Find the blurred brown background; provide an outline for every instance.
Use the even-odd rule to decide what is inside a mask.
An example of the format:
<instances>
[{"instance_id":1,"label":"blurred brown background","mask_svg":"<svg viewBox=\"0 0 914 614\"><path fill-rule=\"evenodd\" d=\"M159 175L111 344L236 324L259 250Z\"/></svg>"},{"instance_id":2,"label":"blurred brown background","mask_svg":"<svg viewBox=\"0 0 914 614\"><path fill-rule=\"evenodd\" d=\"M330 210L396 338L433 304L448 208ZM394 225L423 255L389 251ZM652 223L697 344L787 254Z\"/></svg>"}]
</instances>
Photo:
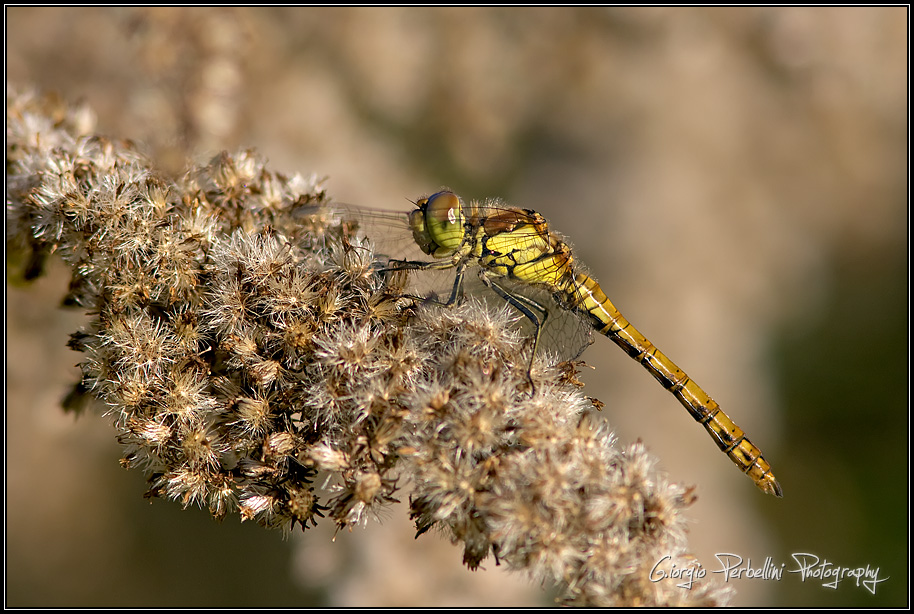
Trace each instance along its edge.
<instances>
[{"instance_id":1,"label":"blurred brown background","mask_svg":"<svg viewBox=\"0 0 914 614\"><path fill-rule=\"evenodd\" d=\"M564 234L622 312L713 395L770 459L786 493L783 501L761 495L728 461L674 399L608 340L598 340L583 357L595 368L582 376L624 444L641 437L673 478L698 486L690 544L707 570L720 569L715 553L736 553L761 568L766 558L795 570L791 553L810 552L844 567L879 566L883 581L874 596L848 578L835 591L787 572L781 581L740 580L735 605L897 606L906 604L908 570L907 157L907 8L269 9L7 8L7 65L10 82L56 92L69 101L86 101L98 114L100 132L141 142L162 167L176 170L226 149L255 146L277 171L327 174L330 193L342 201L394 209L445 184L466 197L497 196L542 213ZM330 526L288 540L231 517L219 526L204 513L162 501L146 504L142 474L122 471L110 419L96 413L76 420L60 411L59 402L77 376L78 356L64 346L82 317L56 308L67 285L62 265L29 289L8 288L6 459L7 606L525 605L551 602L548 592L495 566L473 574L462 568L460 551L433 534L415 540L404 506L392 508L381 522L334 537Z\"/></svg>"}]
</instances>

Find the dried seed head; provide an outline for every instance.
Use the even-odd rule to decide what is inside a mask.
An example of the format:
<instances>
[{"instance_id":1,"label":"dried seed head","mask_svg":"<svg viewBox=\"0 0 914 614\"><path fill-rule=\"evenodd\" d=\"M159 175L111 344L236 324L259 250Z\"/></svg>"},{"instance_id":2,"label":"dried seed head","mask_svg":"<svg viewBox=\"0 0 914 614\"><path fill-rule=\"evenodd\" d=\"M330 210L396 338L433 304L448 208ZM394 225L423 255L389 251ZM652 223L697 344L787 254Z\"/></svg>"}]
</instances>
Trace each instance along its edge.
<instances>
[{"instance_id":1,"label":"dried seed head","mask_svg":"<svg viewBox=\"0 0 914 614\"><path fill-rule=\"evenodd\" d=\"M681 511L691 501L688 491L658 476L641 446L618 450L607 427L585 416L591 405L570 376L538 359L528 375L530 346L514 327L512 314L471 300L450 309L421 304L402 294L409 273L384 276L374 270L372 247L320 208L328 199L317 177L276 175L251 151L223 155L169 183L127 144L85 136L83 115L10 91L7 102L8 246L25 254L25 278L38 275L45 256L56 251L74 271L68 302L89 307L92 320L70 343L83 354L81 392L97 395L115 415L125 463L151 472L149 495L207 507L217 519L233 513L271 528L310 527L326 514L341 528L375 518L408 483L411 512L419 534L436 527L463 543L465 564L475 569L491 552L502 563L558 585L566 603L576 605L705 605L725 602L726 593L706 582L687 592L648 579L649 567L666 554L685 562L685 531ZM318 470L326 473L324 489L311 484Z\"/></svg>"},{"instance_id":2,"label":"dried seed head","mask_svg":"<svg viewBox=\"0 0 914 614\"><path fill-rule=\"evenodd\" d=\"M271 414L271 408L268 399L262 395L257 395L253 398L243 397L237 400L235 407L235 412L238 417L237 423L252 437L257 437L270 433L271 429L271 423L274 418Z\"/></svg>"}]
</instances>

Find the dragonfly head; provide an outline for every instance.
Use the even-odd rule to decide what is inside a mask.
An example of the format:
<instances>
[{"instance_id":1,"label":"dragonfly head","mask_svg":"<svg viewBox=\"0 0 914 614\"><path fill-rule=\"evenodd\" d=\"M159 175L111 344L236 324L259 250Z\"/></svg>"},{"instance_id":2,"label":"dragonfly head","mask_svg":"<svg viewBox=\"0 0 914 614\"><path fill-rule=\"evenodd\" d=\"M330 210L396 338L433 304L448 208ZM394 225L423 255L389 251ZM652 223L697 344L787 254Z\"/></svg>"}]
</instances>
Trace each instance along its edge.
<instances>
[{"instance_id":1,"label":"dragonfly head","mask_svg":"<svg viewBox=\"0 0 914 614\"><path fill-rule=\"evenodd\" d=\"M409 220L415 241L426 254L440 258L452 255L464 244L465 218L459 197L451 191L442 191L417 201L418 208L409 214Z\"/></svg>"}]
</instances>

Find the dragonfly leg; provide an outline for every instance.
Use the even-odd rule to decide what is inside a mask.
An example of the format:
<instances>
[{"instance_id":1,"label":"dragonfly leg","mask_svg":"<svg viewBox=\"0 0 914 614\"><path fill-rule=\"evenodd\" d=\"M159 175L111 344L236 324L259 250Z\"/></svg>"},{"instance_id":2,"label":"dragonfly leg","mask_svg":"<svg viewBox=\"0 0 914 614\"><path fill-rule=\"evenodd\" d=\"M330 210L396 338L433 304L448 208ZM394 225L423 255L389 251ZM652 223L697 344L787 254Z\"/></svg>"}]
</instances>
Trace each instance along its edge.
<instances>
[{"instance_id":1,"label":"dragonfly leg","mask_svg":"<svg viewBox=\"0 0 914 614\"><path fill-rule=\"evenodd\" d=\"M388 261L387 266L381 268L380 271L420 270L442 270L458 266L460 260L428 261L419 261L397 260L392 259Z\"/></svg>"},{"instance_id":2,"label":"dragonfly leg","mask_svg":"<svg viewBox=\"0 0 914 614\"><path fill-rule=\"evenodd\" d=\"M451 268L456 268L456 272L451 294L447 302L442 302L433 297L425 296L407 296L426 302L434 303L439 305L450 306L456 304L462 292L464 274L467 264L463 261L430 262L390 260L387 267L378 270L382 272L418 270L445 270Z\"/></svg>"},{"instance_id":3,"label":"dragonfly leg","mask_svg":"<svg viewBox=\"0 0 914 614\"><path fill-rule=\"evenodd\" d=\"M446 305L450 306L455 304L462 293L463 285L463 280L466 267L465 265L459 265L457 269L451 295Z\"/></svg>"},{"instance_id":4,"label":"dragonfly leg","mask_svg":"<svg viewBox=\"0 0 914 614\"><path fill-rule=\"evenodd\" d=\"M537 302L527 297L514 293L490 279L480 270L479 276L483 283L497 294L504 300L519 311L533 323L535 327L534 341L527 372L527 376L533 392L535 393L535 386L532 379L532 368L542 329L548 317L548 310Z\"/></svg>"}]
</instances>

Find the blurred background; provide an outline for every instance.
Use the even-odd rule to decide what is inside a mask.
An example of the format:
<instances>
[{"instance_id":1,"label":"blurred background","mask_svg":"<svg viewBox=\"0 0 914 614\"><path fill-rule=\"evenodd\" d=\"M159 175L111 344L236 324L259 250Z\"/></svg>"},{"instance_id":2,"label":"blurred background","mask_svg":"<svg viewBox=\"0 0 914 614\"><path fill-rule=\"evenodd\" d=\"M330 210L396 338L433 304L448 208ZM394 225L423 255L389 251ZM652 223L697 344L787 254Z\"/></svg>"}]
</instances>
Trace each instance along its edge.
<instances>
[{"instance_id":1,"label":"blurred background","mask_svg":"<svg viewBox=\"0 0 914 614\"><path fill-rule=\"evenodd\" d=\"M907 603L909 498L907 170L908 13L906 8L266 8L13 8L6 8L8 80L92 106L102 134L139 141L156 162L172 173L224 150L255 146L277 172L327 175L329 192L340 201L395 210L446 185L468 199L495 196L542 213L564 234L623 314L706 389L764 451L785 491L782 501L762 494L739 472L673 398L611 342L601 338L584 353L586 393L607 403L602 412L624 445L641 438L673 479L697 486L698 502L690 509L692 549L708 572L720 569L717 553L734 553L754 568L786 565L782 580L739 579L734 604L750 606L903 606ZM434 534L415 540L405 504L391 508L381 522L334 536L332 525L284 538L233 517L219 525L203 512L160 500L144 501L144 475L121 470L111 419L96 412L74 420L59 405L77 376L80 357L65 346L83 316L57 308L67 286L67 274L60 263L30 288L7 287L6 606L498 606L550 604L552 594L488 561L476 574L463 569L460 550ZM880 568L875 596L848 578L834 590L794 573L793 553L811 553L838 566Z\"/></svg>"}]
</instances>

